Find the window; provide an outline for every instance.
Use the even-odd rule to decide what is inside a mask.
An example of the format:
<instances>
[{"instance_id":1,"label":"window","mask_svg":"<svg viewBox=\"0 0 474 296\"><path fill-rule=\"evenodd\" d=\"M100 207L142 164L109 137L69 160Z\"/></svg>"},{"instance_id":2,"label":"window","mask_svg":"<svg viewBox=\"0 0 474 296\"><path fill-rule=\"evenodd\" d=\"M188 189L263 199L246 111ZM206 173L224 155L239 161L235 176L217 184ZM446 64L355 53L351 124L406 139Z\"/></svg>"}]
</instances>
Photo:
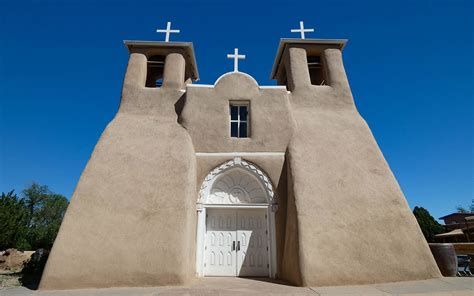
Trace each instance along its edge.
<instances>
[{"instance_id":1,"label":"window","mask_svg":"<svg viewBox=\"0 0 474 296\"><path fill-rule=\"evenodd\" d=\"M232 138L245 138L249 137L249 102L230 102L230 133Z\"/></svg>"},{"instance_id":2,"label":"window","mask_svg":"<svg viewBox=\"0 0 474 296\"><path fill-rule=\"evenodd\" d=\"M146 87L157 88L161 87L162 86L162 82L164 66L165 56L160 56L156 55L148 58L147 67L147 72Z\"/></svg>"}]
</instances>

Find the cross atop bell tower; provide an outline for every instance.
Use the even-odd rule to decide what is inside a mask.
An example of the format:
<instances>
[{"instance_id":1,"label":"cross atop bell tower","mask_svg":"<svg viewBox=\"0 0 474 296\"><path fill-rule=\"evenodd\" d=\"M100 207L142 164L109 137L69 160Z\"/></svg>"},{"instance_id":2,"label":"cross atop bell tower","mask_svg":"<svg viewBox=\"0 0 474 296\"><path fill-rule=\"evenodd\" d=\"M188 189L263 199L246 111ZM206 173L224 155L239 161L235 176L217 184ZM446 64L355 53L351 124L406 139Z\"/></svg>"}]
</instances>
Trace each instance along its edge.
<instances>
[{"instance_id":1,"label":"cross atop bell tower","mask_svg":"<svg viewBox=\"0 0 474 296\"><path fill-rule=\"evenodd\" d=\"M180 30L172 30L171 27L171 23L169 20L167 23L167 28L165 29L157 29L156 32L159 33L165 33L165 42L169 42L171 32L172 33L180 33Z\"/></svg>"},{"instance_id":2,"label":"cross atop bell tower","mask_svg":"<svg viewBox=\"0 0 474 296\"><path fill-rule=\"evenodd\" d=\"M292 34L293 33L297 33L299 32L301 36L301 39L305 39L305 32L314 32L314 29L305 29L304 26L304 22L302 21L300 21L300 28L298 29L291 29Z\"/></svg>"}]
</instances>

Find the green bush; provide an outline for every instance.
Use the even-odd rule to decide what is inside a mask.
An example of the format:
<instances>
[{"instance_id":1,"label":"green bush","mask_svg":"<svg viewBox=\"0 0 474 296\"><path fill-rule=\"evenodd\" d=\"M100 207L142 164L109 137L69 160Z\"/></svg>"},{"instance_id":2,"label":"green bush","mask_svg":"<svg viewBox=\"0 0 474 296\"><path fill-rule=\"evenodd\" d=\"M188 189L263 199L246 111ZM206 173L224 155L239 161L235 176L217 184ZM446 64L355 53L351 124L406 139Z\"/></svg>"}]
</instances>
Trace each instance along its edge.
<instances>
[{"instance_id":1,"label":"green bush","mask_svg":"<svg viewBox=\"0 0 474 296\"><path fill-rule=\"evenodd\" d=\"M416 218L421 229L425 237L428 242L435 242L435 235L441 233L445 232L443 226L436 221L430 214L427 210L422 207L414 207L413 213Z\"/></svg>"},{"instance_id":2,"label":"green bush","mask_svg":"<svg viewBox=\"0 0 474 296\"><path fill-rule=\"evenodd\" d=\"M19 198L13 190L5 194L3 192L0 197L0 250L4 250L13 247L20 249L28 249L31 247L26 240L27 226L26 228L27 214L24 200Z\"/></svg>"},{"instance_id":3,"label":"green bush","mask_svg":"<svg viewBox=\"0 0 474 296\"><path fill-rule=\"evenodd\" d=\"M11 248L15 248L21 250L35 250L39 248L51 249L68 205L68 200L64 196L51 192L48 187L33 183L31 186L22 191L22 196L18 197L13 190L7 193L3 193L0 197L0 238L0 250Z\"/></svg>"}]
</instances>

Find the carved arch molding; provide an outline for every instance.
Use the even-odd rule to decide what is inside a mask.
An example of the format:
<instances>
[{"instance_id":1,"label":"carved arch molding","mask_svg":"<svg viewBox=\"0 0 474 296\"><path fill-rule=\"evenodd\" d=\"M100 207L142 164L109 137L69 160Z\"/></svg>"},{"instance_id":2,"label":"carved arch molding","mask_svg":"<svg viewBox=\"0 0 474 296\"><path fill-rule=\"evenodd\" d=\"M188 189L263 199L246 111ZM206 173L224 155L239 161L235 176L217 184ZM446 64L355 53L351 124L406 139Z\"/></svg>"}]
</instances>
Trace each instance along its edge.
<instances>
[{"instance_id":1,"label":"carved arch molding","mask_svg":"<svg viewBox=\"0 0 474 296\"><path fill-rule=\"evenodd\" d=\"M235 158L224 163L212 170L205 178L200 187L198 199L198 205L207 204L244 204L263 203L271 205L274 211L278 204L271 180L258 166L239 157Z\"/></svg>"}]
</instances>

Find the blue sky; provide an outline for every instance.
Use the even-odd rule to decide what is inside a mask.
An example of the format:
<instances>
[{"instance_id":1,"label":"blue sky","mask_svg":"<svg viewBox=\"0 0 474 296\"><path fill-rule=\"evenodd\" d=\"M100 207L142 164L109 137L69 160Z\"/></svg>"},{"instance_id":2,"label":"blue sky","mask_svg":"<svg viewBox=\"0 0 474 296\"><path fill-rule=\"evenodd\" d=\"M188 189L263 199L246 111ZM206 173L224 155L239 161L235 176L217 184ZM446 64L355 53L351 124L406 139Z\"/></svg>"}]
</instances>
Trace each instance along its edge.
<instances>
[{"instance_id":1,"label":"blue sky","mask_svg":"<svg viewBox=\"0 0 474 296\"><path fill-rule=\"evenodd\" d=\"M193 41L200 75L199 83L212 84L221 74L232 70L233 63L225 57L236 47L248 58L239 64L239 70L254 76L261 85L275 84L269 77L279 38L296 36L289 30L297 27L301 19L307 28L317 28L307 38L348 38L349 42L344 51L345 66L358 109L370 126L411 207L424 206L436 217L452 212L457 205L469 205L473 195L473 4L470 0L422 1L249 1L177 1L175 5L170 1L0 1L0 191L22 190L33 181L48 185L53 191L70 196L101 132L117 111L128 56L122 40L163 40L164 36L155 32L157 28L164 28L169 19L182 34L172 34L171 41Z\"/></svg>"}]
</instances>

